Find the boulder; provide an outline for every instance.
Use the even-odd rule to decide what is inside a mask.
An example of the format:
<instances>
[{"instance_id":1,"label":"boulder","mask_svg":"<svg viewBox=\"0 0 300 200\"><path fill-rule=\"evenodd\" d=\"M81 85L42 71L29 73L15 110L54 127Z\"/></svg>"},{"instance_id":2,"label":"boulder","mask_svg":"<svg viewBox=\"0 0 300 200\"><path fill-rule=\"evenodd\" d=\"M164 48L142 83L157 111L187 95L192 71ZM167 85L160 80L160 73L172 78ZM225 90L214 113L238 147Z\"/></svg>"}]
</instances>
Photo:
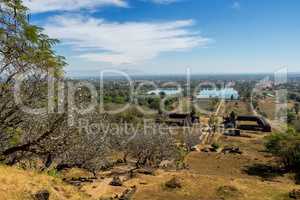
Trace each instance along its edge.
<instances>
[{"instance_id":1,"label":"boulder","mask_svg":"<svg viewBox=\"0 0 300 200\"><path fill-rule=\"evenodd\" d=\"M132 199L132 197L136 191L136 186L133 186L129 189L125 190L122 194L118 199L119 200L128 200Z\"/></svg>"},{"instance_id":2,"label":"boulder","mask_svg":"<svg viewBox=\"0 0 300 200\"><path fill-rule=\"evenodd\" d=\"M34 199L37 200L49 200L50 195L49 191L45 190L40 190L42 191L38 191L34 196Z\"/></svg>"},{"instance_id":3,"label":"boulder","mask_svg":"<svg viewBox=\"0 0 300 200\"><path fill-rule=\"evenodd\" d=\"M199 152L200 150L198 146L193 146L192 148L191 146L191 151L195 151Z\"/></svg>"},{"instance_id":4,"label":"boulder","mask_svg":"<svg viewBox=\"0 0 300 200\"><path fill-rule=\"evenodd\" d=\"M225 147L222 151L222 153L227 154L225 153L236 154L242 154L242 151L238 148L240 147Z\"/></svg>"},{"instance_id":5,"label":"boulder","mask_svg":"<svg viewBox=\"0 0 300 200\"><path fill-rule=\"evenodd\" d=\"M118 176L114 176L116 177L113 177L113 179L110 183L111 186L122 186L123 184L121 180Z\"/></svg>"},{"instance_id":6,"label":"boulder","mask_svg":"<svg viewBox=\"0 0 300 200\"><path fill-rule=\"evenodd\" d=\"M159 165L160 168L165 169L175 168L176 166L174 161L172 160L173 161L167 160L163 160Z\"/></svg>"},{"instance_id":7,"label":"boulder","mask_svg":"<svg viewBox=\"0 0 300 200\"><path fill-rule=\"evenodd\" d=\"M136 173L147 175L153 175L151 176L155 175L155 171L152 169L144 168L139 169L135 170Z\"/></svg>"},{"instance_id":8,"label":"boulder","mask_svg":"<svg viewBox=\"0 0 300 200\"><path fill-rule=\"evenodd\" d=\"M300 200L300 190L295 190L297 189L293 190L289 193L289 197L293 199Z\"/></svg>"},{"instance_id":9,"label":"boulder","mask_svg":"<svg viewBox=\"0 0 300 200\"><path fill-rule=\"evenodd\" d=\"M168 188L174 189L178 188L182 188L181 180L177 177L173 177L173 178L165 183L165 186Z\"/></svg>"},{"instance_id":10,"label":"boulder","mask_svg":"<svg viewBox=\"0 0 300 200\"><path fill-rule=\"evenodd\" d=\"M200 151L208 153L209 151L210 153L210 151L209 147L205 147Z\"/></svg>"},{"instance_id":11,"label":"boulder","mask_svg":"<svg viewBox=\"0 0 300 200\"><path fill-rule=\"evenodd\" d=\"M67 183L75 186L81 186L82 183L91 183L96 179L98 178L94 177L72 177L70 178L63 178L62 180Z\"/></svg>"}]
</instances>

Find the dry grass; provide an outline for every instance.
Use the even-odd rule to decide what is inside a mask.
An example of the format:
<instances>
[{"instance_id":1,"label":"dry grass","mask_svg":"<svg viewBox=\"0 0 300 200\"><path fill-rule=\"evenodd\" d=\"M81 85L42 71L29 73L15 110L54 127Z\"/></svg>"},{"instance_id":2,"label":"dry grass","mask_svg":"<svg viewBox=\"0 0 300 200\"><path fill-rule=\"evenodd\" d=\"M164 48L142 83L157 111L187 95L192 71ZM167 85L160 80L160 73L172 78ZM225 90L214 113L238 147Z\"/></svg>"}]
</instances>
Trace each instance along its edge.
<instances>
[{"instance_id":1,"label":"dry grass","mask_svg":"<svg viewBox=\"0 0 300 200\"><path fill-rule=\"evenodd\" d=\"M26 200L32 199L32 195L38 191L45 189L50 192L50 200L63 200L67 199L78 200L88 200L89 198L88 196L78 191L78 189L72 186L67 185L57 178L55 178L45 174L40 174L36 172L32 171L26 171L11 167L4 166L0 166L0 200Z\"/></svg>"},{"instance_id":2,"label":"dry grass","mask_svg":"<svg viewBox=\"0 0 300 200\"><path fill-rule=\"evenodd\" d=\"M26 171L4 166L0 166L0 200L23 200L30 199L32 194L39 190L44 189L49 190L51 194L50 199L55 200L74 199L79 200L100 199L100 197L110 197L121 194L128 188L132 186L136 186L137 190L132 200L163 200L167 199L178 200L249 200L288 200L288 193L294 189L300 189L287 175L272 173L265 173L264 169L273 169L268 166L273 163L274 159L268 154L263 151L263 135L243 132L241 137L229 137L221 136L218 142L223 146L237 146L243 151L243 155L233 154L194 152L190 153L186 159L189 169L180 171L169 171L157 170L155 176L139 175L132 179L126 181L122 187L114 187L109 185L110 178L99 179L93 183L86 183L79 189L64 183L59 179L31 171ZM165 188L165 183L175 176L181 180L182 188L174 189ZM71 169L65 176L71 177L80 176L90 176L80 169Z\"/></svg>"},{"instance_id":3,"label":"dry grass","mask_svg":"<svg viewBox=\"0 0 300 200\"><path fill-rule=\"evenodd\" d=\"M238 101L229 101L225 103L225 107L224 107L223 112L225 115L229 115L233 110L237 115L249 115L253 114L253 113L250 106L248 102Z\"/></svg>"},{"instance_id":4,"label":"dry grass","mask_svg":"<svg viewBox=\"0 0 300 200\"><path fill-rule=\"evenodd\" d=\"M276 109L277 103L276 105L276 100L273 98L269 98L271 97L264 99L259 101L258 104L259 109L264 113L265 113L270 120L274 120L275 119ZM293 101L289 101L287 104L288 109L292 109L294 107L294 103Z\"/></svg>"},{"instance_id":5,"label":"dry grass","mask_svg":"<svg viewBox=\"0 0 300 200\"><path fill-rule=\"evenodd\" d=\"M189 164L189 170L177 172L162 172L155 176L141 176L128 182L138 186L138 190L134 198L138 200L146 199L157 200L170 199L175 200L179 199L192 200L197 200L201 199L206 200L226 199L231 200L237 199L246 200L281 200L288 199L288 193L293 189L300 187L295 185L292 180L285 176L280 176L270 180L264 180L259 175L250 175L246 173L244 169L248 166L258 164L262 165L272 163L273 159L267 153L262 152L263 148L262 135L258 134L249 136L248 132L242 134L249 137L221 137L221 141L222 145L227 145L238 146L243 150L243 155L237 155L217 153L192 152L185 161ZM167 190L163 187L164 183L174 176L180 177L183 186L181 189ZM227 188L235 188L235 190L226 191ZM138 184L143 180L144 184Z\"/></svg>"}]
</instances>

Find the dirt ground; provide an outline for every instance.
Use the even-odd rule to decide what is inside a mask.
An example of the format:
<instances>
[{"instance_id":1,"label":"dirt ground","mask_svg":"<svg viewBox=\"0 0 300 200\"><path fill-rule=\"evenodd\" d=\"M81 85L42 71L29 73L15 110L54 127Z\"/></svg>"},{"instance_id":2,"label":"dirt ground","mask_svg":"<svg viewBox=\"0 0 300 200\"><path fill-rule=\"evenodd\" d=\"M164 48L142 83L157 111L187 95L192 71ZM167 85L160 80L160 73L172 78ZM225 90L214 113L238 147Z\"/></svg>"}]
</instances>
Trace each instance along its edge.
<instances>
[{"instance_id":1,"label":"dirt ground","mask_svg":"<svg viewBox=\"0 0 300 200\"><path fill-rule=\"evenodd\" d=\"M72 186L62 181L61 177L57 178L44 174L22 170L5 166L0 166L0 199L17 200L30 199L30 195L39 190L45 188L51 192L50 200L63 199L94 200L109 199L112 197L119 196L129 188L135 186L137 190L132 197L132 200L164 200L168 199L175 200L288 200L290 191L294 189L300 189L300 185L295 185L293 174L285 174L278 166L275 158L264 151L264 140L265 134L258 132L242 132L240 137L235 137L225 136L220 134L216 142L220 148L216 152L206 151L195 151L188 154L185 160L188 169L174 171L176 170L159 170L155 171L155 175L147 175L137 174L135 177L124 182L123 186L117 187L108 185L113 178L102 173L98 175L96 180L91 183L85 183L79 187ZM222 113L226 113L226 110L237 109L239 114L246 114L249 108L242 102L237 103L231 102L227 102ZM67 178L87 176L91 176L91 174L78 169L73 169L64 174L59 175ZM170 189L165 186L166 182L174 177L178 177L183 187L175 189ZM223 153L221 150L227 147L238 147L242 154L236 153ZM118 168L118 172L123 170Z\"/></svg>"},{"instance_id":2,"label":"dirt ground","mask_svg":"<svg viewBox=\"0 0 300 200\"><path fill-rule=\"evenodd\" d=\"M213 152L191 152L186 159L189 169L178 172L161 172L158 176L150 177L141 177L135 180L132 180L132 184L138 184L138 180L141 179L147 183L140 186L138 186L138 190L133 199L155 199L159 200L166 199L181 199L200 200L233 199L266 200L270 199L279 200L289 199L288 194L291 189L300 188L300 186L295 185L291 175L287 174L282 174L275 169L275 160L268 154L263 151L263 134L243 133L241 137L226 137L222 136L219 141L222 146L238 146L243 153L241 154L228 154ZM177 176L183 181L183 189L170 190L164 189L164 183L173 176ZM219 190L224 187L231 187L236 190L222 193Z\"/></svg>"},{"instance_id":3,"label":"dirt ground","mask_svg":"<svg viewBox=\"0 0 300 200\"><path fill-rule=\"evenodd\" d=\"M300 186L295 185L292 174L284 174L276 168L275 159L263 151L263 133L258 133L245 132L239 137L220 136L218 142L221 147L239 147L243 154L236 154L217 152L206 152L198 151L192 152L187 156L186 161L188 168L184 170L174 171L156 170L155 176L149 175L139 175L125 182L123 186L119 187L109 186L110 178L100 177L92 183L87 183L78 188L67 184L57 178L42 174L2 166L0 169L0 199L30 199L30 195L42 188L48 189L51 193L50 200L63 199L76 199L97 200L116 196L121 194L127 189L135 185L137 189L132 199L137 200L163 200L167 199L178 200L233 200L237 199L246 200L280 200L289 199L288 194L292 189L300 189ZM177 177L181 180L182 188L174 189L170 189L166 188L165 183L173 177ZM90 175L74 169L64 177L81 176L88 176Z\"/></svg>"}]
</instances>

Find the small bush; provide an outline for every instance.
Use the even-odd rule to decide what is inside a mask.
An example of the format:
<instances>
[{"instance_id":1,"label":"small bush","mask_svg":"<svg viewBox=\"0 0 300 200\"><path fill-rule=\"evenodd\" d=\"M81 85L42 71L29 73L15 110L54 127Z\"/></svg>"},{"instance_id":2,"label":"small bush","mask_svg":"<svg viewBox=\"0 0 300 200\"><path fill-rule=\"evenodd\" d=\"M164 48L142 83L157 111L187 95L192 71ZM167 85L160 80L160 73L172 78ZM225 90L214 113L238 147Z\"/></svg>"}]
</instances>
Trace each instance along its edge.
<instances>
[{"instance_id":1,"label":"small bush","mask_svg":"<svg viewBox=\"0 0 300 200\"><path fill-rule=\"evenodd\" d=\"M59 177L58 171L56 169L52 169L50 170L46 173L50 176L55 177Z\"/></svg>"},{"instance_id":2,"label":"small bush","mask_svg":"<svg viewBox=\"0 0 300 200\"><path fill-rule=\"evenodd\" d=\"M220 147L220 144L216 143L213 143L211 146L213 151L217 151Z\"/></svg>"}]
</instances>

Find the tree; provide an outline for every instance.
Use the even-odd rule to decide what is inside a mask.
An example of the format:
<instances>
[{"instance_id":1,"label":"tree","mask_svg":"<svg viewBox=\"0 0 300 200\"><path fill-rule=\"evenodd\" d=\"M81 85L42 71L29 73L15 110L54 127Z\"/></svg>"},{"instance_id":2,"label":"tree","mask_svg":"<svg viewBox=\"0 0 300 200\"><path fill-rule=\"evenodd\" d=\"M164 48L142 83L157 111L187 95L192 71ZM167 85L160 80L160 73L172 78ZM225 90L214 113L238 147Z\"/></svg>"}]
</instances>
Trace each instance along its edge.
<instances>
[{"instance_id":1,"label":"tree","mask_svg":"<svg viewBox=\"0 0 300 200\"><path fill-rule=\"evenodd\" d=\"M148 99L148 103L151 109L158 110L160 109L160 98L158 97L152 97L154 98L150 98Z\"/></svg>"},{"instance_id":2,"label":"tree","mask_svg":"<svg viewBox=\"0 0 300 200\"><path fill-rule=\"evenodd\" d=\"M209 119L209 125L212 129L215 134L216 130L218 123L218 117L214 115L211 115Z\"/></svg>"},{"instance_id":3,"label":"tree","mask_svg":"<svg viewBox=\"0 0 300 200\"><path fill-rule=\"evenodd\" d=\"M267 151L280 158L280 161L284 166L287 170L298 170L299 173L300 157L300 138L299 134L297 134L295 130L291 128L290 127L286 133L275 133L271 135L266 137L266 141L265 146L267 150Z\"/></svg>"},{"instance_id":4,"label":"tree","mask_svg":"<svg viewBox=\"0 0 300 200\"><path fill-rule=\"evenodd\" d=\"M288 111L287 114L287 121L289 124L293 122L296 118L296 116L294 112L290 111Z\"/></svg>"},{"instance_id":5,"label":"tree","mask_svg":"<svg viewBox=\"0 0 300 200\"><path fill-rule=\"evenodd\" d=\"M294 105L294 109L297 115L299 114L300 104L299 103L295 103Z\"/></svg>"},{"instance_id":6,"label":"tree","mask_svg":"<svg viewBox=\"0 0 300 200\"><path fill-rule=\"evenodd\" d=\"M16 156L20 152L28 152L42 155L47 154L47 148L42 144L51 144L51 141L45 142L52 135L58 134L58 129L64 122L64 114L60 115L50 114L44 113L39 116L34 116L25 114L14 101L13 94L13 90L15 79L21 75L26 75L29 77L22 85L22 97L23 103L29 106L37 107L46 104L47 100L43 94L47 89L47 79L49 76L49 70L53 71L53 75L58 79L62 74L62 70L65 64L64 58L55 54L53 47L58 41L50 38L46 35L42 33L42 29L28 22L27 12L27 8L23 6L21 0L2 0L0 4L0 75L1 79L0 86L0 140L1 144L0 149L0 153L6 157L14 155L12 161L16 160Z\"/></svg>"},{"instance_id":7,"label":"tree","mask_svg":"<svg viewBox=\"0 0 300 200\"><path fill-rule=\"evenodd\" d=\"M129 141L126 146L126 153L136 159L136 168L140 168L145 166L152 167L158 167L161 161L165 160L169 160L176 159L178 155L177 153L177 149L174 138L170 134L163 132L157 131L158 129L153 124L152 127L149 125L148 129L140 131Z\"/></svg>"},{"instance_id":8,"label":"tree","mask_svg":"<svg viewBox=\"0 0 300 200\"><path fill-rule=\"evenodd\" d=\"M124 104L125 102L125 98L122 96L116 96L114 100L115 103L120 104Z\"/></svg>"}]
</instances>

